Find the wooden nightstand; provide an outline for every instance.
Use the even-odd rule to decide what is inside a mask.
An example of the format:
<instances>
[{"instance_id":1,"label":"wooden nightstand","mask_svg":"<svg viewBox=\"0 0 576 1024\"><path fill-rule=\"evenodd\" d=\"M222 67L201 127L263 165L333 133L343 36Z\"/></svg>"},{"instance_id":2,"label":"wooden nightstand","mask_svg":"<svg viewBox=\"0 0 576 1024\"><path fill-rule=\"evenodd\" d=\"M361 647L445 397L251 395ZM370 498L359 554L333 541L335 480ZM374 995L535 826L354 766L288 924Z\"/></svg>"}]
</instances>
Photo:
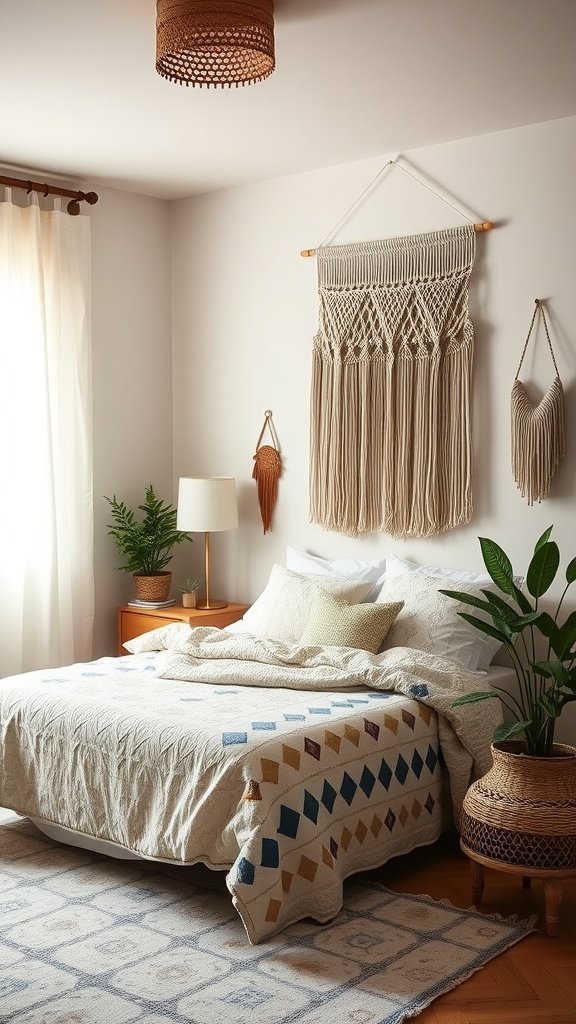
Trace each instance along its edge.
<instances>
[{"instance_id":1,"label":"wooden nightstand","mask_svg":"<svg viewBox=\"0 0 576 1024\"><path fill-rule=\"evenodd\" d=\"M118 607L118 655L127 653L123 648L124 643L137 636L173 622L184 622L192 626L214 626L222 628L240 619L249 608L247 604L229 603L224 608L208 610L186 608L179 604L159 609L142 609L126 605Z\"/></svg>"}]
</instances>

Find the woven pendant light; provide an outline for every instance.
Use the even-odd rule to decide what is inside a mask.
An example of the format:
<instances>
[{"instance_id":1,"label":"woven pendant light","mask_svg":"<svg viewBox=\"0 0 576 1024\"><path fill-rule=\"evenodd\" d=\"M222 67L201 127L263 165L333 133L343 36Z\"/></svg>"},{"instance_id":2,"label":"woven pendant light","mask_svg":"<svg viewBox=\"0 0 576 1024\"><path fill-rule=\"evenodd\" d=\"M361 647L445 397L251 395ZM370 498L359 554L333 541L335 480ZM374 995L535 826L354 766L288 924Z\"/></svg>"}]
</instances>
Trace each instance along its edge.
<instances>
[{"instance_id":1,"label":"woven pendant light","mask_svg":"<svg viewBox=\"0 0 576 1024\"><path fill-rule=\"evenodd\" d=\"M273 0L157 0L157 34L156 69L160 75L172 81L187 85L228 86L245 84L266 78L275 69Z\"/></svg>"}]
</instances>

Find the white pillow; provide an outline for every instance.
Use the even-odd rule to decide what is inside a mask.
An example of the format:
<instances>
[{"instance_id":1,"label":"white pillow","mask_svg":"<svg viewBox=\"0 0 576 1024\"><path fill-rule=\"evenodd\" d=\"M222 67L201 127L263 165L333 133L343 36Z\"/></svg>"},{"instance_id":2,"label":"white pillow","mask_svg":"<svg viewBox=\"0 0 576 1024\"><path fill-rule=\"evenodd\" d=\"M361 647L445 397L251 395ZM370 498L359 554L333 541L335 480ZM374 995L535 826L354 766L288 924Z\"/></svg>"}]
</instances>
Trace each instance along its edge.
<instances>
[{"instance_id":1,"label":"white pillow","mask_svg":"<svg viewBox=\"0 0 576 1024\"><path fill-rule=\"evenodd\" d=\"M477 583L424 575L420 573L405 573L385 580L377 600L386 603L405 601L402 613L391 627L384 645L386 649L399 646L415 648L433 654L445 657L457 662L470 671L486 672L493 658L501 646L497 640L482 633L459 616L458 612L467 611L482 619L483 612L439 593L439 589L454 589L483 599L482 589L497 590L488 577L491 587L481 580Z\"/></svg>"},{"instance_id":2,"label":"white pillow","mask_svg":"<svg viewBox=\"0 0 576 1024\"><path fill-rule=\"evenodd\" d=\"M320 576L301 575L288 570L276 563L272 568L268 584L262 593L245 614L240 623L235 623L226 629L235 633L246 632L291 643L298 642L309 618L314 597L321 591L326 591L334 596L343 598L354 604L364 600L372 585L370 581L338 580Z\"/></svg>"},{"instance_id":3,"label":"white pillow","mask_svg":"<svg viewBox=\"0 0 576 1024\"><path fill-rule=\"evenodd\" d=\"M368 581L373 584L364 600L371 602L375 600L386 573L386 559L371 560L360 560L351 558L325 559L293 548L288 546L286 550L286 566L288 570L301 574L360 581Z\"/></svg>"},{"instance_id":4,"label":"white pillow","mask_svg":"<svg viewBox=\"0 0 576 1024\"><path fill-rule=\"evenodd\" d=\"M471 572L463 570L439 567L432 565L421 565L395 555L390 555L387 560L386 567L386 577L390 578L408 574L413 574L431 577L438 577L446 581L446 589L460 589L452 586L452 582L466 582L486 584L492 584L491 577L485 572Z\"/></svg>"}]
</instances>

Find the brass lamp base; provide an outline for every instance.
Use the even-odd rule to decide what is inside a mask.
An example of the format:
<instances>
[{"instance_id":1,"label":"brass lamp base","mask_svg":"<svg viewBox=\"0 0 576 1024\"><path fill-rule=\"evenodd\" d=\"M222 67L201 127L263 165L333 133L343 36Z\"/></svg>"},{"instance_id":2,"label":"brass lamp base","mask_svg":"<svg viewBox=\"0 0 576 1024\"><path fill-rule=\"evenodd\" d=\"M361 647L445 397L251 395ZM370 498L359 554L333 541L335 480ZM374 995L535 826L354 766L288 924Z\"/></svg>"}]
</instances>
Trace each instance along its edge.
<instances>
[{"instance_id":1,"label":"brass lamp base","mask_svg":"<svg viewBox=\"0 0 576 1024\"><path fill-rule=\"evenodd\" d=\"M209 602L206 600L197 602L196 608L200 610L208 610L224 608L228 605L228 602L224 601L210 599Z\"/></svg>"}]
</instances>

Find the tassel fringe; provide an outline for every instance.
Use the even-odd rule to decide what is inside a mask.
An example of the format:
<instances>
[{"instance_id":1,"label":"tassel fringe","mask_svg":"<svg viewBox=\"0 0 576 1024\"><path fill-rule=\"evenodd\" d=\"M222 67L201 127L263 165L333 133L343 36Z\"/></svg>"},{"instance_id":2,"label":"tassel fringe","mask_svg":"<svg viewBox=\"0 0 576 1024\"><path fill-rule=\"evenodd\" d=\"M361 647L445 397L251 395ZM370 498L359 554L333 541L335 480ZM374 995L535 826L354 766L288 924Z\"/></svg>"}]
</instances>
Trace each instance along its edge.
<instances>
[{"instance_id":1,"label":"tassel fringe","mask_svg":"<svg viewBox=\"0 0 576 1024\"><path fill-rule=\"evenodd\" d=\"M523 497L527 499L529 505L548 498L551 482L556 473L560 461L565 453L564 394L561 379L557 376L537 407L533 406L522 382L516 379L512 388L511 403L512 467L514 479Z\"/></svg>"},{"instance_id":2,"label":"tassel fringe","mask_svg":"<svg viewBox=\"0 0 576 1024\"><path fill-rule=\"evenodd\" d=\"M270 445L261 445L254 456L253 478L257 484L257 490L263 525L263 533L268 532L271 527L272 517L277 498L278 484L281 473L281 459L278 451Z\"/></svg>"}]
</instances>

